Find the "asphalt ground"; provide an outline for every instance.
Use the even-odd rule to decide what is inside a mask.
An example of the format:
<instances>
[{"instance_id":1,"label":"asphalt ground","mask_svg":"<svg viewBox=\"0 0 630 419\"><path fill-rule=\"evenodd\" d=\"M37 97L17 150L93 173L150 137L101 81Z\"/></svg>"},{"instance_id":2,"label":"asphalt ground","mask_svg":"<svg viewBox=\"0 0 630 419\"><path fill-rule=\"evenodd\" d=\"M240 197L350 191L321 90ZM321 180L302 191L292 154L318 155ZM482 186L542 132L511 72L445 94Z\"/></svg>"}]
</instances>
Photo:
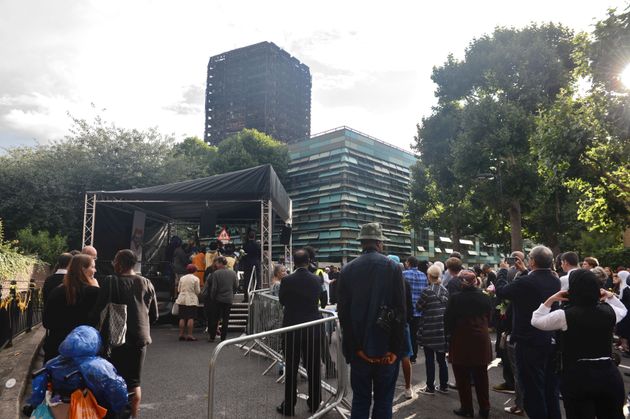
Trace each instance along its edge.
<instances>
[{"instance_id":1,"label":"asphalt ground","mask_svg":"<svg viewBox=\"0 0 630 419\"><path fill-rule=\"evenodd\" d=\"M216 344L207 342L201 330L196 330L197 342L179 342L177 328L171 325L159 325L152 328L153 344L148 347L142 378L143 399L141 405L140 418L202 418L207 416L209 358ZM229 418L282 418L274 409L283 399L284 384L276 382L279 371L274 365L264 377L262 372L271 364L267 359L254 355L244 356L244 350L231 346L220 354L216 373L214 417ZM408 401L404 396L404 381L401 369L394 400L394 417L408 419L457 417L451 411L460 407L457 390L450 390L448 394L438 394L430 396L420 394ZM511 405L513 395L498 393L490 390L491 414L492 418L510 418L516 416L504 413L503 408ZM413 365L412 382L414 393L425 385L425 372L424 359L420 352L417 363ZM298 387L299 395L296 411L296 418L308 417L306 402L307 384L302 378ZM489 367L490 386L502 382L501 368L496 359ZM630 359L623 358L620 369L626 384L626 390L630 389L630 378L622 373L630 371ZM340 414L334 411L325 416L329 418L340 418ZM455 382L451 372L449 382ZM237 334L231 334L227 338L234 338Z\"/></svg>"}]
</instances>

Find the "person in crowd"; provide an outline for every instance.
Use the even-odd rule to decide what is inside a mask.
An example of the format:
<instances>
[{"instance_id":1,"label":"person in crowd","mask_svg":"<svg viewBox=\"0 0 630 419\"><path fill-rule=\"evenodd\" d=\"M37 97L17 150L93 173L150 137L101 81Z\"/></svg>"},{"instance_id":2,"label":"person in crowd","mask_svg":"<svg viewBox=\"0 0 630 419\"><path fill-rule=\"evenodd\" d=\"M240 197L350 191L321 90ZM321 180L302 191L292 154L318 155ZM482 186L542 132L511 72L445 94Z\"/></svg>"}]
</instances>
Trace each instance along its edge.
<instances>
[{"instance_id":1,"label":"person in crowd","mask_svg":"<svg viewBox=\"0 0 630 419\"><path fill-rule=\"evenodd\" d=\"M180 277L187 274L186 266L188 265L190 260L184 248L182 240L179 237L175 236L172 239L173 252L172 261L173 270L176 276L176 286Z\"/></svg>"},{"instance_id":2,"label":"person in crowd","mask_svg":"<svg viewBox=\"0 0 630 419\"><path fill-rule=\"evenodd\" d=\"M351 386L353 391L352 410L352 418L369 418L373 398L372 417L388 419L392 417L392 405L399 369L398 355L404 348L404 327L406 315L405 292L401 268L394 262L382 255L383 243L386 239L379 223L367 223L362 226L358 238L363 250L362 255L345 265L342 270L338 286L338 311L342 332L342 343L344 357L351 367ZM379 389L372 394L372 388Z\"/></svg>"},{"instance_id":3,"label":"person in crowd","mask_svg":"<svg viewBox=\"0 0 630 419\"><path fill-rule=\"evenodd\" d=\"M209 310L208 314L209 324L208 323L209 342L214 342L218 323L221 319L221 342L228 338L227 337L230 313L236 291L238 287L238 278L235 271L228 268L229 262L225 256L220 256L215 259L215 270L210 277L206 286L209 287L207 293L207 298L205 306Z\"/></svg>"},{"instance_id":4,"label":"person in crowd","mask_svg":"<svg viewBox=\"0 0 630 419\"><path fill-rule=\"evenodd\" d=\"M581 265L582 269L592 269L599 266L599 262L598 261L595 257L589 256L590 257L585 257Z\"/></svg>"},{"instance_id":5,"label":"person in crowd","mask_svg":"<svg viewBox=\"0 0 630 419\"><path fill-rule=\"evenodd\" d=\"M628 277L630 277L630 272L622 269L623 270L618 270L617 273L619 280L619 289L620 295L622 295L625 288L629 286L628 281Z\"/></svg>"},{"instance_id":6,"label":"person in crowd","mask_svg":"<svg viewBox=\"0 0 630 419\"><path fill-rule=\"evenodd\" d=\"M330 270L329 277L330 281L329 286L329 299L331 304L337 304L338 299L337 294L337 285L338 285L337 281L340 276L340 271L338 267L334 265L331 265Z\"/></svg>"},{"instance_id":7,"label":"person in crowd","mask_svg":"<svg viewBox=\"0 0 630 419\"><path fill-rule=\"evenodd\" d=\"M553 367L553 362L556 350L553 332L547 332L536 329L530 323L531 313L549 297L560 290L560 281L551 270L553 263L553 255L550 249L544 246L535 246L531 251L529 257L530 272L526 274L527 270L522 259L515 259L515 268L522 273L518 278L510 283L501 279L506 276L505 271L500 275L497 284L497 296L511 301L513 308L513 325L510 341L515 347L517 379L522 390L524 410L529 417L557 419L561 418L559 402L558 380Z\"/></svg>"},{"instance_id":8,"label":"person in crowd","mask_svg":"<svg viewBox=\"0 0 630 419\"><path fill-rule=\"evenodd\" d=\"M618 323L616 329L616 333L620 339L620 349L624 357L630 357L630 316L626 316ZM621 292L620 299L622 303L627 310L630 310L630 287L626 286ZM619 278L618 282L621 282L622 275L617 274L618 279Z\"/></svg>"},{"instance_id":9,"label":"person in crowd","mask_svg":"<svg viewBox=\"0 0 630 419\"><path fill-rule=\"evenodd\" d=\"M233 271L236 264L237 259L235 253L235 247L233 243L227 243L226 245L225 243L223 250L221 254L225 259L227 263L226 268Z\"/></svg>"},{"instance_id":10,"label":"person in crowd","mask_svg":"<svg viewBox=\"0 0 630 419\"><path fill-rule=\"evenodd\" d=\"M201 292L199 279L196 275L197 270L197 266L193 264L189 264L186 268L188 273L180 278L178 286L178 295L175 302L179 307L179 341L194 341L198 340L193 335L193 328L196 317L198 304L198 296Z\"/></svg>"},{"instance_id":11,"label":"person in crowd","mask_svg":"<svg viewBox=\"0 0 630 419\"><path fill-rule=\"evenodd\" d=\"M567 291L569 287L569 277L571 273L579 268L579 258L576 252L566 252L561 254L561 264L562 270L567 273L560 277L561 290Z\"/></svg>"},{"instance_id":12,"label":"person in crowd","mask_svg":"<svg viewBox=\"0 0 630 419\"><path fill-rule=\"evenodd\" d=\"M44 363L58 355L58 347L68 334L76 327L80 325L87 325L96 326L97 322L93 321L89 315L91 310L96 302L99 292L98 282L93 278L96 271L94 259L88 255L80 254L72 257L68 265L67 271L63 278L63 284L52 289L44 307L42 321L44 327L48 330L44 345Z\"/></svg>"},{"instance_id":13,"label":"person in crowd","mask_svg":"<svg viewBox=\"0 0 630 419\"><path fill-rule=\"evenodd\" d=\"M200 287L204 286L205 271L206 267L205 262L206 257L205 252L203 247L199 247L199 249L191 258L191 262L196 268L194 274L199 280ZM188 265L187 268L188 271Z\"/></svg>"},{"instance_id":14,"label":"person in crowd","mask_svg":"<svg viewBox=\"0 0 630 419\"><path fill-rule=\"evenodd\" d=\"M297 376L300 358L301 357L308 376L308 395L307 404L311 413L318 411L321 400L320 361L321 341L321 326L318 325L285 333L283 348L286 361L285 386L285 394L284 401L277 407L277 411L284 415L291 416L295 415L295 406L297 402ZM318 309L318 305L321 293L321 287L319 277L308 270L310 260L309 253L303 249L298 249L293 254L293 259L296 269L294 273L285 277L282 281L279 292L279 300L284 309L284 313L282 326L285 327L320 319L321 315Z\"/></svg>"},{"instance_id":15,"label":"person in crowd","mask_svg":"<svg viewBox=\"0 0 630 419\"><path fill-rule=\"evenodd\" d=\"M593 272L585 269L578 269L572 273L569 290L557 292L551 296L534 311L531 320L531 325L542 331L550 331L561 330L562 354L561 390L567 418L624 418L623 408L625 400L624 385L622 377L612 358L612 339L614 327L626 314L627 310L614 294L601 288L600 281ZM560 302L568 302L563 309L551 311L553 305ZM604 300L605 304L600 303L600 299Z\"/></svg>"},{"instance_id":16,"label":"person in crowd","mask_svg":"<svg viewBox=\"0 0 630 419\"><path fill-rule=\"evenodd\" d=\"M248 301L247 287L253 271L260 284L261 245L256 239L256 233L254 230L250 229L247 234L247 239L243 246L243 251L245 252L245 256L241 260L241 268L244 272L244 285L245 289L244 298L244 302Z\"/></svg>"},{"instance_id":17,"label":"person in crowd","mask_svg":"<svg viewBox=\"0 0 630 419\"><path fill-rule=\"evenodd\" d=\"M158 320L158 310L155 290L151 282L146 278L136 274L134 267L137 263L136 255L129 249L124 249L117 252L113 261L115 275L109 276L104 279L97 302L91 316L98 319L103 308L110 302L127 305L127 328L124 345L111 349L111 361L118 372L125 380L129 392L134 394L131 401L131 416L137 417L142 396L141 387L141 374L147 347L152 342L150 334L150 324Z\"/></svg>"},{"instance_id":18,"label":"person in crowd","mask_svg":"<svg viewBox=\"0 0 630 419\"><path fill-rule=\"evenodd\" d=\"M461 407L453 411L456 415L466 417L474 417L471 387L471 376L474 381L475 389L479 406L479 415L484 418L488 418L490 408L487 366L492 360L492 350L488 327L488 323L491 313L492 307L490 298L477 287L477 277L473 270L462 270L459 274L462 286L461 292L449 297L447 307L444 315L446 330L450 335L449 357L455 377Z\"/></svg>"},{"instance_id":19,"label":"person in crowd","mask_svg":"<svg viewBox=\"0 0 630 419\"><path fill-rule=\"evenodd\" d=\"M426 386L419 390L421 394L433 395L437 391L443 393L448 393L448 369L446 361L446 353L448 349L448 340L444 325L444 315L448 301L448 291L440 284L442 271L436 266L430 266L427 271L429 286L423 290L416 307L423 312L422 323L419 333L421 342L424 348L426 375ZM436 359L439 367L439 387L435 387L435 363Z\"/></svg>"},{"instance_id":20,"label":"person in crowd","mask_svg":"<svg viewBox=\"0 0 630 419\"><path fill-rule=\"evenodd\" d=\"M454 257L450 257L450 258L446 260L446 272L443 274L442 283L449 293L449 296L452 296L457 293L461 291L461 278L459 277L459 273L462 269L462 259Z\"/></svg>"},{"instance_id":21,"label":"person in crowd","mask_svg":"<svg viewBox=\"0 0 630 419\"><path fill-rule=\"evenodd\" d=\"M602 269L604 269L606 276L606 282L604 286L604 289L610 290L613 286L613 273L611 268L609 267L605 267Z\"/></svg>"},{"instance_id":22,"label":"person in crowd","mask_svg":"<svg viewBox=\"0 0 630 419\"><path fill-rule=\"evenodd\" d=\"M81 253L87 255L91 257L96 261L97 259L97 252L96 248L90 245L89 245L82 248Z\"/></svg>"},{"instance_id":23,"label":"person in crowd","mask_svg":"<svg viewBox=\"0 0 630 419\"><path fill-rule=\"evenodd\" d=\"M67 268L73 256L69 253L62 253L58 258L55 267L55 272L51 275L47 277L45 281L42 289L44 306L45 306L49 296L53 289L54 289L63 283L63 279L67 272Z\"/></svg>"},{"instance_id":24,"label":"person in crowd","mask_svg":"<svg viewBox=\"0 0 630 419\"><path fill-rule=\"evenodd\" d=\"M317 253L315 249L311 246L305 246L303 249L308 253L309 257L309 263L308 270L319 277L320 285L321 288L320 303L321 308L325 308L328 303L328 285L330 281L328 275L323 269L319 268L317 257Z\"/></svg>"},{"instance_id":25,"label":"person in crowd","mask_svg":"<svg viewBox=\"0 0 630 419\"><path fill-rule=\"evenodd\" d=\"M614 293L619 297L620 297L620 279L618 273L614 272L613 271L611 280L611 284L607 289Z\"/></svg>"},{"instance_id":26,"label":"person in crowd","mask_svg":"<svg viewBox=\"0 0 630 419\"><path fill-rule=\"evenodd\" d=\"M279 290L282 279L287 276L287 270L286 266L277 263L274 267L272 280L270 286L270 294L275 296L279 296Z\"/></svg>"},{"instance_id":27,"label":"person in crowd","mask_svg":"<svg viewBox=\"0 0 630 419\"><path fill-rule=\"evenodd\" d=\"M492 268L489 264L484 264L481 269L485 277L484 289L492 285L496 285L497 279L497 278L496 274Z\"/></svg>"},{"instance_id":28,"label":"person in crowd","mask_svg":"<svg viewBox=\"0 0 630 419\"><path fill-rule=\"evenodd\" d=\"M596 267L591 269L591 270L595 275L600 285L600 287L606 289L606 287L608 280L608 276L605 270L600 266Z\"/></svg>"},{"instance_id":29,"label":"person in crowd","mask_svg":"<svg viewBox=\"0 0 630 419\"><path fill-rule=\"evenodd\" d=\"M405 289L406 312L407 314L404 335L404 345L401 351L398 355L401 361L401 363L405 385L404 395L406 399L413 399L413 392L411 387L412 369L412 364L410 359L413 355L412 344L410 329L410 324L412 321L413 310L411 289L407 281L404 281ZM404 265L400 262L400 258L395 255L387 255L387 257L399 265L404 272Z\"/></svg>"},{"instance_id":30,"label":"person in crowd","mask_svg":"<svg viewBox=\"0 0 630 419\"><path fill-rule=\"evenodd\" d=\"M426 274L418 269L419 262L418 259L413 256L409 256L406 261L407 270L403 271L403 276L411 291L413 312L410 317L410 330L413 354L410 359L411 363L416 363L418 348L417 336L420 324L422 320L422 311L418 308L417 303L422 292L428 285Z\"/></svg>"}]
</instances>

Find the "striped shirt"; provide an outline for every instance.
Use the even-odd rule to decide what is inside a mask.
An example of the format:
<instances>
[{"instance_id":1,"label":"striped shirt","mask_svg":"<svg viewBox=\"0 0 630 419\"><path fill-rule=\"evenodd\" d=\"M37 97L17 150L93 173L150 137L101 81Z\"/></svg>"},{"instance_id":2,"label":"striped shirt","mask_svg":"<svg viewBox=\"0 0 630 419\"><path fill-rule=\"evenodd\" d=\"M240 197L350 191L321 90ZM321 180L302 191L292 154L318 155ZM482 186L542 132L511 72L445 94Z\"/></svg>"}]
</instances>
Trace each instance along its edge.
<instances>
[{"instance_id":1,"label":"striped shirt","mask_svg":"<svg viewBox=\"0 0 630 419\"><path fill-rule=\"evenodd\" d=\"M404 271L403 275L408 284L411 291L411 295L413 310L413 317L422 317L422 312L416 308L416 304L419 299L422 292L428 285L428 281L426 276L423 272L419 271L417 267L412 268Z\"/></svg>"}]
</instances>

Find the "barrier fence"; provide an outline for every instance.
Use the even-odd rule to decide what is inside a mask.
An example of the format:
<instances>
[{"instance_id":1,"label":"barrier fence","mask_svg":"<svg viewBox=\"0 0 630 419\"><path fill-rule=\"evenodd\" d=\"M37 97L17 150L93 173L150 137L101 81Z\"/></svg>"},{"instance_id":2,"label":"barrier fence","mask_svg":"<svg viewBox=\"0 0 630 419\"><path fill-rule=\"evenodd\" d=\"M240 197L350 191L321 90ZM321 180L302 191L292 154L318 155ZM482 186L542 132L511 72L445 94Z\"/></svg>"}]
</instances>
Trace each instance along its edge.
<instances>
[{"instance_id":1,"label":"barrier fence","mask_svg":"<svg viewBox=\"0 0 630 419\"><path fill-rule=\"evenodd\" d=\"M42 322L43 301L41 288L36 288L34 283L31 283L30 290L17 292L12 284L9 294L0 300L0 349L7 347L11 347L13 338L24 332L30 332L32 327Z\"/></svg>"},{"instance_id":2,"label":"barrier fence","mask_svg":"<svg viewBox=\"0 0 630 419\"><path fill-rule=\"evenodd\" d=\"M270 295L268 290L252 290L250 297L250 312L247 335L221 342L211 355L209 369L208 418L247 418L274 417L278 414L276 409L285 398L297 393L297 401L294 413L298 417L318 418L334 409L338 410L348 387L347 367L342 355L338 319L336 313L321 309L322 319L282 328L282 310L277 297ZM290 408L291 400L284 409ZM310 393L315 400L308 399ZM295 368L301 359L300 367ZM321 401L318 407L318 397Z\"/></svg>"}]
</instances>

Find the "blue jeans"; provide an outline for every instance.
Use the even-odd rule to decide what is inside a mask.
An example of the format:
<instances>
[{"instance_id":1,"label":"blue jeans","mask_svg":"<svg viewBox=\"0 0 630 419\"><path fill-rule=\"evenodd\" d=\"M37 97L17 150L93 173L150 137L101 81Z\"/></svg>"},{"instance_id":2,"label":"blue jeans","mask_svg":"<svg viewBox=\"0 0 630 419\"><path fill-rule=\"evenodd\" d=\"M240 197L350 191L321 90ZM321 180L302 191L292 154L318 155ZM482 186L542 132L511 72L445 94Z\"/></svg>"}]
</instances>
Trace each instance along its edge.
<instances>
[{"instance_id":1,"label":"blue jeans","mask_svg":"<svg viewBox=\"0 0 630 419\"><path fill-rule=\"evenodd\" d=\"M435 359L436 357L439 368L439 385L441 389L448 389L448 369L445 358L445 352L437 352L425 346L424 348L426 372L427 377L426 380L427 387L433 391L435 388Z\"/></svg>"},{"instance_id":2,"label":"blue jeans","mask_svg":"<svg viewBox=\"0 0 630 419\"><path fill-rule=\"evenodd\" d=\"M392 411L393 399L397 378L398 378L400 362L397 360L393 365L371 365L360 359L355 358L351 362L351 385L353 393L351 419L366 419L370 417L370 409L372 402L372 391L374 395L374 405L371 418L375 419L392 419Z\"/></svg>"},{"instance_id":3,"label":"blue jeans","mask_svg":"<svg viewBox=\"0 0 630 419\"><path fill-rule=\"evenodd\" d=\"M552 361L555 355L555 348L552 344L544 345L529 345L517 341L515 351L518 380L523 394L523 407L528 416L532 419L561 419L559 399L558 377L555 371L555 367Z\"/></svg>"}]
</instances>

